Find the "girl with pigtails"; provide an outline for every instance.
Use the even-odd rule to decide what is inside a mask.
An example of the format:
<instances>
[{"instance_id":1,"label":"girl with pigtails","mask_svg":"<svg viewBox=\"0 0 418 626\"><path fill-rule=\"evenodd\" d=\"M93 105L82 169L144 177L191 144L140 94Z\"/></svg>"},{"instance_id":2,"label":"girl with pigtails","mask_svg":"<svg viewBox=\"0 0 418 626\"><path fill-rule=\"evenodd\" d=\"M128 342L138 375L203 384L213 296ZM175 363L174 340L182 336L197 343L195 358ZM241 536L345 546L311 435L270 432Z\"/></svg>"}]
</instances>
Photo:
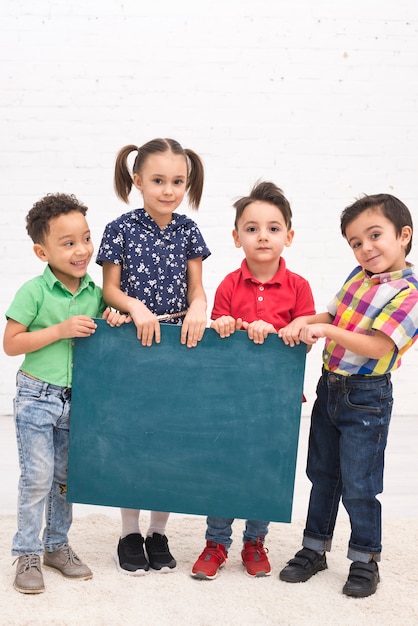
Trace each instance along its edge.
<instances>
[{"instance_id":1,"label":"girl with pigtails","mask_svg":"<svg viewBox=\"0 0 418 626\"><path fill-rule=\"evenodd\" d=\"M196 223L188 217L175 212L186 194L192 208L198 210L203 189L204 171L201 159L193 150L183 148L176 140L156 138L141 146L127 145L120 150L116 160L114 179L115 192L126 204L133 186L142 194L143 206L125 213L106 226L96 260L103 270L103 295L106 302L117 310L129 313L136 327L138 340L145 346L160 342L160 321L182 325L180 342L190 348L195 347L202 337L206 326L206 297L202 282L202 261L211 254ZM146 574L150 568L163 572L172 571L176 566L176 561L170 552L165 531L169 513L152 511L145 539L139 529L139 510L121 509L122 532L115 554L116 565L120 573L137 576ZM131 173L128 165L128 158L133 152L137 152Z\"/></svg>"}]
</instances>

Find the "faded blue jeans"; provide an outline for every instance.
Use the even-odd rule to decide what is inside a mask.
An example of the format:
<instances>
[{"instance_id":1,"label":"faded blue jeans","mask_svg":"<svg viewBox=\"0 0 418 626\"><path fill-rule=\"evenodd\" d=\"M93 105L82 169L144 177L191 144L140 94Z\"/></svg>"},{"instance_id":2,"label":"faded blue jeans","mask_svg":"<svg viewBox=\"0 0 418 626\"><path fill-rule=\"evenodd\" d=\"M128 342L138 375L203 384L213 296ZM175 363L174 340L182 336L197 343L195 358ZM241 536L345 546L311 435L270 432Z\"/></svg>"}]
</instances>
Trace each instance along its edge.
<instances>
[{"instance_id":1,"label":"faded blue jeans","mask_svg":"<svg viewBox=\"0 0 418 626\"><path fill-rule=\"evenodd\" d=\"M307 474L312 484L308 513L303 541L305 547L315 550L330 550L340 498L349 515L351 528L347 557L353 561L368 562L372 559L379 561L382 548L381 541L381 504L375 496L383 491L384 456L393 402L390 374L379 376L342 376L324 370L317 386L317 396L312 413L308 451Z\"/></svg>"},{"instance_id":2,"label":"faded blue jeans","mask_svg":"<svg viewBox=\"0 0 418 626\"><path fill-rule=\"evenodd\" d=\"M72 522L72 504L66 502L66 497L71 389L52 385L18 372L16 395L14 402L15 422L20 470L17 518L18 529L13 539L12 555L36 554L40 555L45 551L52 552L68 542L68 531ZM41 542L40 537L45 513L45 526Z\"/></svg>"},{"instance_id":3,"label":"faded blue jeans","mask_svg":"<svg viewBox=\"0 0 418 626\"><path fill-rule=\"evenodd\" d=\"M227 551L232 543L231 534L232 536L232 524L235 518L223 518L211 516L207 516L207 521L206 540L222 544ZM254 540L255 541L258 539L263 542L266 535L267 535L269 522L265 521L247 520L243 534L243 543Z\"/></svg>"}]
</instances>

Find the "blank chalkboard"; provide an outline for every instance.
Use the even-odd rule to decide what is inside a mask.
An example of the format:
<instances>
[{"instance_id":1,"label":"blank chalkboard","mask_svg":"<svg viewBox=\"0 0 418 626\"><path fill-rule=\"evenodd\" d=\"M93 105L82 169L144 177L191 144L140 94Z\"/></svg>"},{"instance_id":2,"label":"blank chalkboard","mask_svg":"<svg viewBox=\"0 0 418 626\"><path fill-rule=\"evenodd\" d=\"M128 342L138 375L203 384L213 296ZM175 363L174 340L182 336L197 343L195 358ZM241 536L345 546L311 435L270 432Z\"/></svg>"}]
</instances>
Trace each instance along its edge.
<instances>
[{"instance_id":1,"label":"blank chalkboard","mask_svg":"<svg viewBox=\"0 0 418 626\"><path fill-rule=\"evenodd\" d=\"M203 339L196 348L190 349L180 344L180 326L161 324L161 344L145 347L136 339L136 328L132 323L111 329L104 320L97 320L97 330L91 337L75 340L67 498L73 502L151 510L288 522L291 518L306 350L306 346L287 347L276 335L270 335L262 346L254 344L243 330L228 338L221 339L213 329L206 329Z\"/></svg>"}]
</instances>

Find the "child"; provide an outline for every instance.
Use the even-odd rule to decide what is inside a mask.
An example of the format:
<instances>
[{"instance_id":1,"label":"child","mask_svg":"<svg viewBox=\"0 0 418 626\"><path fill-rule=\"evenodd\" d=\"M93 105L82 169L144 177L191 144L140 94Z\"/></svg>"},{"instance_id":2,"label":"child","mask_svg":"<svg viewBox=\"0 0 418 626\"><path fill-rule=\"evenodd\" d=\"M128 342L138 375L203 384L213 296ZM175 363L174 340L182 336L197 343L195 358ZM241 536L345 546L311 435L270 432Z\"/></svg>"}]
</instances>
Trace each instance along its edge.
<instances>
[{"instance_id":1,"label":"child","mask_svg":"<svg viewBox=\"0 0 418 626\"><path fill-rule=\"evenodd\" d=\"M142 193L144 207L126 213L106 226L96 262L103 266L103 287L105 300L119 310L128 312L136 325L138 338L144 346L151 346L153 341L160 342L160 318L172 324L182 324L181 343L193 348L201 340L206 326L206 298L202 283L202 262L210 253L196 224L190 218L175 213L187 191L192 208L198 209L202 193L204 176L203 165L197 154L171 139L154 139L139 148L130 144L119 151L115 167L115 192L126 203L133 184ZM148 572L150 567L161 572L171 572L176 566L176 562L169 550L165 529L169 513L152 511L145 543L146 555L144 551L144 539L139 528L139 510L121 509L122 532L114 557L118 571L123 574L140 576ZM131 177L127 164L127 158L133 151L137 152Z\"/></svg>"},{"instance_id":2,"label":"child","mask_svg":"<svg viewBox=\"0 0 418 626\"><path fill-rule=\"evenodd\" d=\"M72 520L72 505L66 502L66 491L72 370L72 337L87 337L95 331L96 325L92 318L102 314L104 310L101 288L95 286L86 271L93 252L89 228L85 217L87 209L73 196L58 194L46 196L34 205L26 217L27 231L34 243L34 252L38 258L48 264L43 274L25 283L18 291L6 314L7 322L4 337L4 350L10 356L26 354L17 376L17 389L14 405L16 430L21 474L19 484L18 509L18 530L13 539L12 554L18 558L14 588L20 592L31 594L41 593L45 590L40 560L43 552L43 564L59 571L66 577L73 579L89 579L93 574L68 544L68 533ZM123 320L123 316L106 310L107 322L118 326ZM44 511L47 519L41 542L39 538Z\"/></svg>"},{"instance_id":3,"label":"child","mask_svg":"<svg viewBox=\"0 0 418 626\"><path fill-rule=\"evenodd\" d=\"M235 202L236 215L233 235L235 246L244 248L245 257L240 268L226 276L216 291L211 325L221 337L229 337L235 330L244 328L253 342L261 345L269 333L275 333L297 315L314 315L314 303L310 287L306 280L288 270L282 256L283 248L291 245L294 234L291 223L292 215L289 203L280 189L270 182L261 182L254 187L249 195ZM192 568L192 576L201 579L213 580L225 562L228 550L232 543L231 536L233 519L209 516L207 520L206 547ZM269 521L247 520L243 536L242 560L248 574L253 577L268 576L271 570L264 545Z\"/></svg>"},{"instance_id":4,"label":"child","mask_svg":"<svg viewBox=\"0 0 418 626\"><path fill-rule=\"evenodd\" d=\"M381 504L375 496L383 491L384 454L392 408L391 372L401 365L401 357L417 339L418 312L418 282L411 265L405 259L411 249L413 227L410 212L400 200L388 194L379 194L361 198L342 212L341 231L352 249L358 264L328 307L328 312L295 320L279 332L285 343L291 345L303 341L309 345L321 338L326 338L323 354L323 371L317 387L317 398L313 408L308 452L307 473L312 485L302 548L280 573L280 579L289 582L303 582L327 567L325 552L330 550L340 497L349 515L352 530L348 546L348 557L352 562L343 593L349 596L365 597L375 593L379 579L378 563L381 557Z\"/></svg>"}]
</instances>

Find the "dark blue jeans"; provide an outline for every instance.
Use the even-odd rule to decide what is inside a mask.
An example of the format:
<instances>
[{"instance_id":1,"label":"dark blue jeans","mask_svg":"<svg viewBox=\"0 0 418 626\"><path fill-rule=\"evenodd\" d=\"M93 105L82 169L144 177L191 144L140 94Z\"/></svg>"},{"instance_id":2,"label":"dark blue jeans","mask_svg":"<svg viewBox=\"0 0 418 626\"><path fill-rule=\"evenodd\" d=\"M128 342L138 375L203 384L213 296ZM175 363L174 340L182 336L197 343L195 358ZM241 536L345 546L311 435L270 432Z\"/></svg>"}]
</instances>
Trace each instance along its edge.
<instances>
[{"instance_id":1,"label":"dark blue jeans","mask_svg":"<svg viewBox=\"0 0 418 626\"><path fill-rule=\"evenodd\" d=\"M306 527L304 531L303 545L314 550L330 550L340 498L348 514L352 525L347 557L354 561L370 562L371 557L379 562L381 550L381 504L375 496L383 491L384 454L393 404L390 374L379 376L341 376L324 370L317 386L317 396L312 413L308 451L307 474L312 484Z\"/></svg>"}]
</instances>

